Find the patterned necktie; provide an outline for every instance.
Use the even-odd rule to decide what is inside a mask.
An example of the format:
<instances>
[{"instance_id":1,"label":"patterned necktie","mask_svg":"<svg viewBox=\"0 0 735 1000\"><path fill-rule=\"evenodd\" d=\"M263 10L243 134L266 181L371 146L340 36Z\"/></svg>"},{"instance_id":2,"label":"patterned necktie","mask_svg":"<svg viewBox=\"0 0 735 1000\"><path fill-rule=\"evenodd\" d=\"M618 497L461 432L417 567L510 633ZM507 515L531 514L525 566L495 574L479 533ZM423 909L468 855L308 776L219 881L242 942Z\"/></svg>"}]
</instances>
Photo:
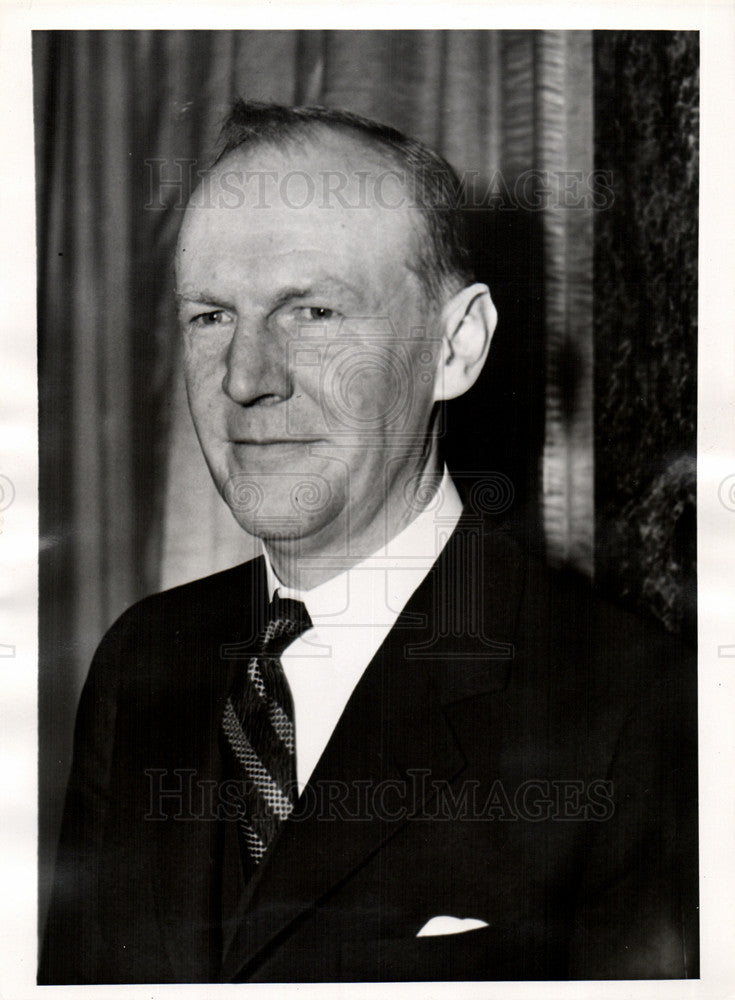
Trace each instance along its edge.
<instances>
[{"instance_id":1,"label":"patterned necktie","mask_svg":"<svg viewBox=\"0 0 735 1000\"><path fill-rule=\"evenodd\" d=\"M293 701L280 659L281 652L298 636L312 626L305 605L298 601L280 598L276 595L268 608L268 622L259 639L258 652L250 660L241 683L236 685L226 704L222 726L236 763L236 770L243 783L244 792L239 820L242 843L248 857L257 865L274 838L281 824L291 813L297 798Z\"/></svg>"}]
</instances>

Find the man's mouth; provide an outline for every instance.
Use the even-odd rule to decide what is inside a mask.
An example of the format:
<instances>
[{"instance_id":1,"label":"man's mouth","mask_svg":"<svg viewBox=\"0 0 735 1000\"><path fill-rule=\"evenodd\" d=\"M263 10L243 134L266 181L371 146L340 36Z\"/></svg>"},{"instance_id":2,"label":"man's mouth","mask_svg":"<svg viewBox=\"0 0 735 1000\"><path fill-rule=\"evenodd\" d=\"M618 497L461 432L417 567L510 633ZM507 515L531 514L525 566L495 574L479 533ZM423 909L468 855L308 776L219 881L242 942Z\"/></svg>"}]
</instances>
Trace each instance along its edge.
<instances>
[{"instance_id":1,"label":"man's mouth","mask_svg":"<svg viewBox=\"0 0 735 1000\"><path fill-rule=\"evenodd\" d=\"M316 444L321 439L313 438L297 438L293 437L281 438L231 438L232 444L256 447L282 446L293 445Z\"/></svg>"}]
</instances>

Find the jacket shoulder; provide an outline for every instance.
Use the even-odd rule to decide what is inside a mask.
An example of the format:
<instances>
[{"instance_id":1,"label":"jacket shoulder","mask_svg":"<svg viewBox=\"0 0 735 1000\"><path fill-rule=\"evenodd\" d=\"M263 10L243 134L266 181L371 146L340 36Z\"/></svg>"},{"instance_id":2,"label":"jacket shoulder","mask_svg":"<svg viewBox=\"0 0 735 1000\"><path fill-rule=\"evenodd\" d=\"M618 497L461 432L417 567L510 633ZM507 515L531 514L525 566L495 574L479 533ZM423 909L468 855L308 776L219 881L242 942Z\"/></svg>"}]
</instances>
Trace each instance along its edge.
<instances>
[{"instance_id":1,"label":"jacket shoulder","mask_svg":"<svg viewBox=\"0 0 735 1000\"><path fill-rule=\"evenodd\" d=\"M165 632L195 629L213 616L220 618L229 612L236 612L247 602L252 602L253 596L260 588L260 579L262 572L262 559L257 558L228 569L144 597L125 610L109 629L102 641L111 641L141 631L161 630Z\"/></svg>"},{"instance_id":2,"label":"jacket shoulder","mask_svg":"<svg viewBox=\"0 0 735 1000\"><path fill-rule=\"evenodd\" d=\"M570 571L551 568L510 535L495 531L488 534L484 548L483 602L506 602L515 582L516 599L513 611L518 650L525 648L538 665L540 656L558 680L576 681L591 693L596 687L603 698L629 701L632 690L642 691L650 685L684 686L694 698L696 690L696 652L682 636L667 632L658 622L633 613L600 593L590 581Z\"/></svg>"},{"instance_id":3,"label":"jacket shoulder","mask_svg":"<svg viewBox=\"0 0 735 1000\"><path fill-rule=\"evenodd\" d=\"M94 656L86 684L111 690L120 683L126 686L139 678L162 672L171 674L173 665L180 663L187 674L214 649L218 650L222 644L246 642L250 637L259 599L265 589L265 576L262 559L258 558L228 569L145 597L124 611L103 636Z\"/></svg>"}]
</instances>

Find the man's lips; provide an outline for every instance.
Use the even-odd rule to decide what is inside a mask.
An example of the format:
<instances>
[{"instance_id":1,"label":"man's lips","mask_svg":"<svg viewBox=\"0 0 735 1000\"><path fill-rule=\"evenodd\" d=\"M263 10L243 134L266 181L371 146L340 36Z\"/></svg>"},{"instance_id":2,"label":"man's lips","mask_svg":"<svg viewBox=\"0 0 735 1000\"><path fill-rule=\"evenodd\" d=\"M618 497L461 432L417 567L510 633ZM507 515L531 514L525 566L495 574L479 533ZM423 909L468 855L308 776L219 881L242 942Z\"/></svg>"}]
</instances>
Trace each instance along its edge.
<instances>
[{"instance_id":1,"label":"man's lips","mask_svg":"<svg viewBox=\"0 0 735 1000\"><path fill-rule=\"evenodd\" d=\"M312 450L324 443L323 439L315 438L280 437L264 438L256 437L232 437L229 443L235 455L239 453L243 460L258 462L262 459L264 461L275 460L282 462L290 456L294 458L310 456Z\"/></svg>"},{"instance_id":2,"label":"man's lips","mask_svg":"<svg viewBox=\"0 0 735 1000\"><path fill-rule=\"evenodd\" d=\"M231 438L229 443L240 445L259 447L293 445L314 444L318 443L322 439L314 438L297 438L293 437L283 438Z\"/></svg>"}]
</instances>

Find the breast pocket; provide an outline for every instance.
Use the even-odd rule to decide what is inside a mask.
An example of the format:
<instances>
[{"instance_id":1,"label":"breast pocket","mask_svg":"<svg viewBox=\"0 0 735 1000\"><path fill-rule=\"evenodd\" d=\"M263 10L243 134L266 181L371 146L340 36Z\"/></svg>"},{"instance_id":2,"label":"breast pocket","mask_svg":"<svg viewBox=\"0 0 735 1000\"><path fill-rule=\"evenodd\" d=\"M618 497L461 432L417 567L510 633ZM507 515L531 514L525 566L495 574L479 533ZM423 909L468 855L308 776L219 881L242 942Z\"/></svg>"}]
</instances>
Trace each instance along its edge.
<instances>
[{"instance_id":1,"label":"breast pocket","mask_svg":"<svg viewBox=\"0 0 735 1000\"><path fill-rule=\"evenodd\" d=\"M340 980L346 982L445 981L462 981L504 979L508 978L509 957L502 933L494 928L486 927L455 934L400 938L343 941L341 947Z\"/></svg>"}]
</instances>

